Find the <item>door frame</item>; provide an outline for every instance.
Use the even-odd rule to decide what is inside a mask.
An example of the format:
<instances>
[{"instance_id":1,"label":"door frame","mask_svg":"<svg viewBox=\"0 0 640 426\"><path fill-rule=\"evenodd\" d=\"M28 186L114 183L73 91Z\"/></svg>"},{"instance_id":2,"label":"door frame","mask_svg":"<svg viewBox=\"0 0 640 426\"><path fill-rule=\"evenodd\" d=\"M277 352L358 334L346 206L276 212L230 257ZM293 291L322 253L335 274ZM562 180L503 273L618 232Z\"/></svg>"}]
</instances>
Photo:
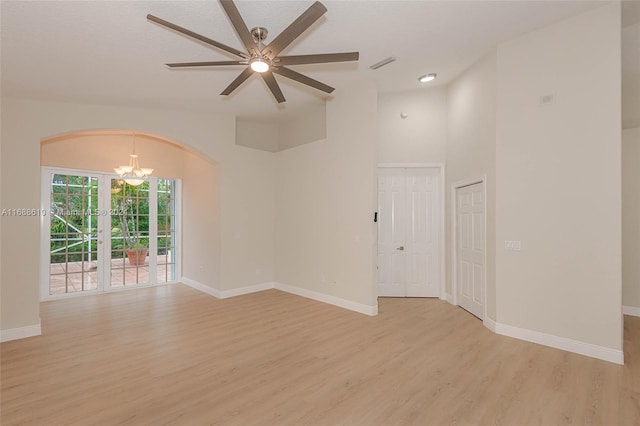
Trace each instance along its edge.
<instances>
[{"instance_id":1,"label":"door frame","mask_svg":"<svg viewBox=\"0 0 640 426\"><path fill-rule=\"evenodd\" d=\"M175 178L166 178L174 181L175 195L175 233L176 237L175 246L177 253L174 266L176 280L158 283L138 284L134 286L123 286L119 288L113 288L104 281L110 276L111 270L104 268L102 272L102 279L96 290L54 295L49 294L49 278L50 274L49 265L45 260L50 254L50 222L51 206L45 203L45 194L40 193L40 254L38 258L40 275L39 280L39 298L41 302L51 300L131 290L165 285L180 282L182 274L182 180ZM52 173L56 173L81 176L93 176L104 177L101 183L100 190L109 192L111 180L119 177L115 173L48 166L41 166L41 192L45 186L50 193L50 183L49 178ZM111 242L110 237L106 244L101 244L103 258L106 251L110 256ZM111 206L106 207L101 204L101 197L98 198L99 203L98 208L102 211L109 210ZM97 216L105 221L108 216ZM152 226L157 232L157 223ZM163 177L154 177L150 179L163 179ZM150 250L152 249L150 240Z\"/></svg>"},{"instance_id":2,"label":"door frame","mask_svg":"<svg viewBox=\"0 0 640 426\"><path fill-rule=\"evenodd\" d=\"M457 267L457 191L462 188L477 184L482 184L484 220L483 226L484 240L484 272L482 293L483 291L484 309L482 321L487 320L487 226L487 196L486 192L487 184L487 178L485 174L479 176L462 179L451 184L451 195L450 199L451 207L451 260L452 293L451 298L453 305L458 306L457 290L458 286Z\"/></svg>"},{"instance_id":3,"label":"door frame","mask_svg":"<svg viewBox=\"0 0 640 426\"><path fill-rule=\"evenodd\" d=\"M438 253L440 258L439 269L440 284L439 282L440 293L439 300L446 300L446 278L445 239L446 224L445 223L445 206L446 202L445 185L445 163L378 163L376 170L376 178L378 175L378 169L387 168L439 168L440 182L439 188L440 192L440 207L439 211L440 219L439 235L438 242L439 246ZM377 232L378 226L376 222L375 226L374 245L374 263L375 268L373 278L373 285L376 290L375 292L376 298L378 297L377 290L377 266L378 250L377 246L378 236ZM376 212L378 203L377 198L378 189L376 184Z\"/></svg>"}]
</instances>

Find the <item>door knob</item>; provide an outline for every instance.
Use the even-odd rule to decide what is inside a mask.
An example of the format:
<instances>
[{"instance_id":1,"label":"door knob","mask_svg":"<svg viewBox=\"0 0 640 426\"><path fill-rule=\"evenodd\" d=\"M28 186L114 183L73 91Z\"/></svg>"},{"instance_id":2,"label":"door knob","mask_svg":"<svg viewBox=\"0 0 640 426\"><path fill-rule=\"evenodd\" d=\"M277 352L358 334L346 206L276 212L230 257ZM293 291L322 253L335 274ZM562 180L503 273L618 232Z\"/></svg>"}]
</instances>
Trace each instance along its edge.
<instances>
[{"instance_id":1,"label":"door knob","mask_svg":"<svg viewBox=\"0 0 640 426\"><path fill-rule=\"evenodd\" d=\"M102 244L103 242L104 241L98 240L98 244Z\"/></svg>"},{"instance_id":2,"label":"door knob","mask_svg":"<svg viewBox=\"0 0 640 426\"><path fill-rule=\"evenodd\" d=\"M401 246L397 248L397 250L404 251L405 249L405 247L403 246Z\"/></svg>"}]
</instances>

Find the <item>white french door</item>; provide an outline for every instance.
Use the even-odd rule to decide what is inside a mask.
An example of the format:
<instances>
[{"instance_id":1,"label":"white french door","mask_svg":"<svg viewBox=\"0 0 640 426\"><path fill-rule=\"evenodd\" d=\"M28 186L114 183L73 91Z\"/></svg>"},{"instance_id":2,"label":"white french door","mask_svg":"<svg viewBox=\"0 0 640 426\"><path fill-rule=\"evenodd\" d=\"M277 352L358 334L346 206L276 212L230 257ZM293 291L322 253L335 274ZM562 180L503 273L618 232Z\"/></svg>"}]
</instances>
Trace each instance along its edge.
<instances>
[{"instance_id":1,"label":"white french door","mask_svg":"<svg viewBox=\"0 0 640 426\"><path fill-rule=\"evenodd\" d=\"M378 239L377 284L379 296L400 297L439 297L441 284L441 246L440 242L441 224L441 194L442 188L441 170L437 167L427 168L378 168Z\"/></svg>"},{"instance_id":2,"label":"white french door","mask_svg":"<svg viewBox=\"0 0 640 426\"><path fill-rule=\"evenodd\" d=\"M455 200L456 204L456 288L458 305L479 318L484 320L485 304L485 215L484 185L483 182L457 188Z\"/></svg>"},{"instance_id":3,"label":"white french door","mask_svg":"<svg viewBox=\"0 0 640 426\"><path fill-rule=\"evenodd\" d=\"M48 299L73 294L92 293L175 281L178 275L177 248L177 226L179 198L179 182L167 179L150 178L134 186L121 179L103 173L61 169L43 168L42 177L41 242L41 299Z\"/></svg>"}]
</instances>

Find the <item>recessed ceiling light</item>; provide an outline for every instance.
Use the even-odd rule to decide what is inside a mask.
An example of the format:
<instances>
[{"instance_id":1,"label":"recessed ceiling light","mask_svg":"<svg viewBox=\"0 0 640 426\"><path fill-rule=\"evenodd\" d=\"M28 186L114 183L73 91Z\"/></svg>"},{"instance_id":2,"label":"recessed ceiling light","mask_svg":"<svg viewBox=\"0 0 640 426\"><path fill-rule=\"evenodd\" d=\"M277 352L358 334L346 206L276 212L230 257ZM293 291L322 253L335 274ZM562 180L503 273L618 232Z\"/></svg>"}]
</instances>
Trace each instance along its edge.
<instances>
[{"instance_id":1,"label":"recessed ceiling light","mask_svg":"<svg viewBox=\"0 0 640 426\"><path fill-rule=\"evenodd\" d=\"M429 82L435 79L437 75L436 73L431 73L420 76L419 79L418 77L419 82L424 83Z\"/></svg>"}]
</instances>

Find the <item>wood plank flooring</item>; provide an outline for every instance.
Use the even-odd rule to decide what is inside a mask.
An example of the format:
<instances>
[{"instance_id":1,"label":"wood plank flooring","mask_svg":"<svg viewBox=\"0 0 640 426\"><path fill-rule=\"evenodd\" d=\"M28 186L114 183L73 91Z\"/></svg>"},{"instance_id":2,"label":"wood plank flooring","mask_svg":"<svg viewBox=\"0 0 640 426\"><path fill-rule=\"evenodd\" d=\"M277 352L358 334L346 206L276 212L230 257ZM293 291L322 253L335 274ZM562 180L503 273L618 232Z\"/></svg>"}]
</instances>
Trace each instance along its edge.
<instances>
[{"instance_id":1,"label":"wood plank flooring","mask_svg":"<svg viewBox=\"0 0 640 426\"><path fill-rule=\"evenodd\" d=\"M42 336L1 344L0 424L7 425L477 425L640 425L640 318L625 317L625 366L621 366L493 334L467 312L435 299L380 299L378 317L366 316L275 290L219 300L179 284L42 303Z\"/></svg>"}]
</instances>

